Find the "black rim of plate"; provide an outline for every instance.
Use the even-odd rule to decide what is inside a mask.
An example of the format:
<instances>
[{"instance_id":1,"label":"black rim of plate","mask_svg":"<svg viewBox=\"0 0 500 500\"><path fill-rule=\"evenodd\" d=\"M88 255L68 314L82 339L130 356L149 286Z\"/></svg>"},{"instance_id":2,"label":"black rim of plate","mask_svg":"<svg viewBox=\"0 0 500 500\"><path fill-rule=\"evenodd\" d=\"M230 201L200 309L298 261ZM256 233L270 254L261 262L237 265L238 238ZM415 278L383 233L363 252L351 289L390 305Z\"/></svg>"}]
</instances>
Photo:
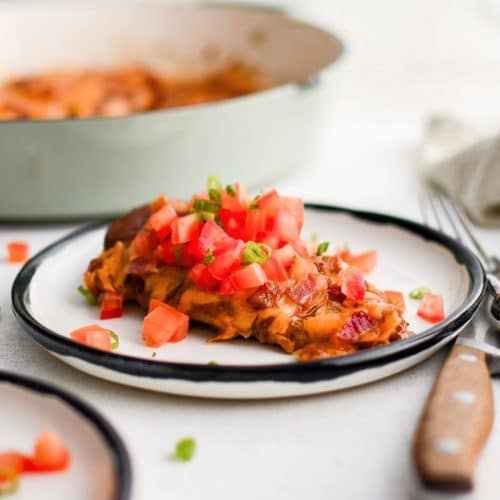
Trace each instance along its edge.
<instances>
[{"instance_id":1,"label":"black rim of plate","mask_svg":"<svg viewBox=\"0 0 500 500\"><path fill-rule=\"evenodd\" d=\"M54 397L71 407L75 411L82 417L93 425L106 444L111 453L113 460L115 473L117 480L116 500L128 500L130 496L132 477L131 465L128 453L121 439L108 421L94 409L86 403L72 395L54 386L38 380L29 377L21 376L5 371L0 371L0 383L8 383L37 393Z\"/></svg>"},{"instance_id":2,"label":"black rim of plate","mask_svg":"<svg viewBox=\"0 0 500 500\"><path fill-rule=\"evenodd\" d=\"M456 260L466 268L470 279L469 295L465 301L443 321L412 337L386 345L368 349L349 355L313 361L262 365L219 365L215 366L151 360L96 350L74 341L49 329L37 321L30 312L28 294L31 281L37 269L46 258L82 235L106 226L109 222L92 224L79 229L44 249L27 262L15 279L12 290L13 312L24 329L43 347L61 356L70 356L101 367L132 376L159 379L173 379L197 382L301 382L306 383L333 379L366 369L373 369L412 356L450 336L470 320L479 306L485 291L485 275L479 260L469 249L450 237L431 228L410 220L379 213L319 204L306 204L309 209L347 214L355 218L381 225L391 225L404 229L425 239L440 244L453 254Z\"/></svg>"}]
</instances>

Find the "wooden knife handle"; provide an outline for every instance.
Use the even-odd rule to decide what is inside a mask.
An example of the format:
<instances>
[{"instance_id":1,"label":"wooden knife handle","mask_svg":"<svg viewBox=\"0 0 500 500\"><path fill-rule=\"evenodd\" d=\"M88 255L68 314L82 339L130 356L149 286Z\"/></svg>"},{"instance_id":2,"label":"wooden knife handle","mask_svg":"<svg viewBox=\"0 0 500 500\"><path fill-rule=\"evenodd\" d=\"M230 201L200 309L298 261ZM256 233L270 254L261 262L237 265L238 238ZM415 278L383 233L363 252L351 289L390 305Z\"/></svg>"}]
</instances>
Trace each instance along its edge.
<instances>
[{"instance_id":1,"label":"wooden knife handle","mask_svg":"<svg viewBox=\"0 0 500 500\"><path fill-rule=\"evenodd\" d=\"M485 352L463 345L454 345L437 379L429 397L416 431L414 443L414 455L418 473L425 486L435 489L451 491L467 491L472 489L474 472L477 460L490 432L493 420L494 410L491 378L487 367Z\"/></svg>"}]
</instances>

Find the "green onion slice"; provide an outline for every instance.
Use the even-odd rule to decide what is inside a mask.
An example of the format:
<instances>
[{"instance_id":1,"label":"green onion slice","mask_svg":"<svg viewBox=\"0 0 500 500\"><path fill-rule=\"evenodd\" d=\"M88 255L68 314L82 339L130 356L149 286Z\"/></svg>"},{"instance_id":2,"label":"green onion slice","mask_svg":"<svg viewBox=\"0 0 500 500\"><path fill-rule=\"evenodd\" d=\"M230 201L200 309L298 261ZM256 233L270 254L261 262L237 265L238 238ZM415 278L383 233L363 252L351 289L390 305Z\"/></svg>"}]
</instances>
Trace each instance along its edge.
<instances>
[{"instance_id":1,"label":"green onion slice","mask_svg":"<svg viewBox=\"0 0 500 500\"><path fill-rule=\"evenodd\" d=\"M203 264L207 265L211 264L215 261L215 257L213 255L212 250L211 248L207 248L205 256L203 260Z\"/></svg>"},{"instance_id":2,"label":"green onion slice","mask_svg":"<svg viewBox=\"0 0 500 500\"><path fill-rule=\"evenodd\" d=\"M193 203L193 206L195 210L203 211L204 212L217 213L219 209L219 206L217 205L212 201L205 200L201 199L195 199Z\"/></svg>"},{"instance_id":3,"label":"green onion slice","mask_svg":"<svg viewBox=\"0 0 500 500\"><path fill-rule=\"evenodd\" d=\"M118 348L119 346L119 338L117 334L111 330L108 330L109 333L111 338L111 349L114 350Z\"/></svg>"},{"instance_id":4,"label":"green onion slice","mask_svg":"<svg viewBox=\"0 0 500 500\"><path fill-rule=\"evenodd\" d=\"M209 220L215 220L216 218L215 214L211 212L201 211L203 212L197 212L198 221L201 222L205 222Z\"/></svg>"},{"instance_id":5,"label":"green onion slice","mask_svg":"<svg viewBox=\"0 0 500 500\"><path fill-rule=\"evenodd\" d=\"M16 493L19 488L19 478L17 473L13 470L4 468L0 468L0 476L3 480L0 480L0 496L7 496Z\"/></svg>"},{"instance_id":6,"label":"green onion slice","mask_svg":"<svg viewBox=\"0 0 500 500\"><path fill-rule=\"evenodd\" d=\"M154 359L157 355L157 353L155 352L154 353L153 351L152 356Z\"/></svg>"},{"instance_id":7,"label":"green onion slice","mask_svg":"<svg viewBox=\"0 0 500 500\"><path fill-rule=\"evenodd\" d=\"M186 462L191 460L194 455L196 448L196 441L192 438L183 438L176 443L175 454L175 459Z\"/></svg>"},{"instance_id":8,"label":"green onion slice","mask_svg":"<svg viewBox=\"0 0 500 500\"><path fill-rule=\"evenodd\" d=\"M86 299L89 304L93 305L97 305L98 301L96 297L86 288L82 285L80 285L77 289L80 294Z\"/></svg>"},{"instance_id":9,"label":"green onion slice","mask_svg":"<svg viewBox=\"0 0 500 500\"><path fill-rule=\"evenodd\" d=\"M413 290L409 293L409 297L412 299L417 300L421 300L426 293L431 293L431 289L430 289L426 287L418 287Z\"/></svg>"},{"instance_id":10,"label":"green onion slice","mask_svg":"<svg viewBox=\"0 0 500 500\"><path fill-rule=\"evenodd\" d=\"M327 241L323 241L325 242L322 242L318 245L316 253L317 256L321 256L323 254L327 251L329 246L329 242Z\"/></svg>"},{"instance_id":11,"label":"green onion slice","mask_svg":"<svg viewBox=\"0 0 500 500\"><path fill-rule=\"evenodd\" d=\"M214 360L212 360L207 363L209 367L210 366L218 366L218 362Z\"/></svg>"},{"instance_id":12,"label":"green onion slice","mask_svg":"<svg viewBox=\"0 0 500 500\"><path fill-rule=\"evenodd\" d=\"M242 265L249 265L255 263L262 264L268 260L271 254L271 248L267 245L250 241L245 244L242 254Z\"/></svg>"},{"instance_id":13,"label":"green onion slice","mask_svg":"<svg viewBox=\"0 0 500 500\"><path fill-rule=\"evenodd\" d=\"M221 202L222 183L220 179L214 176L209 176L207 182L207 191L210 199L219 203Z\"/></svg>"},{"instance_id":14,"label":"green onion slice","mask_svg":"<svg viewBox=\"0 0 500 500\"><path fill-rule=\"evenodd\" d=\"M226 186L226 190L227 194L231 196L232 197L236 196L237 191L236 190L235 186L232 184L230 184Z\"/></svg>"}]
</instances>

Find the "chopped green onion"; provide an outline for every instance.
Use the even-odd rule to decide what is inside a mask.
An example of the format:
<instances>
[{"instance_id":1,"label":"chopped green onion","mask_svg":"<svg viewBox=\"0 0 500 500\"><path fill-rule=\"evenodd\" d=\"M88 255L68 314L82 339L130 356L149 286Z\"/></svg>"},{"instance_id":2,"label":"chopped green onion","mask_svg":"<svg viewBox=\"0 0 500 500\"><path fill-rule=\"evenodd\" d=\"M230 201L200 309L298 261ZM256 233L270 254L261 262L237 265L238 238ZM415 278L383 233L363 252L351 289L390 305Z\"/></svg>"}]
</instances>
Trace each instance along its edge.
<instances>
[{"instance_id":1,"label":"chopped green onion","mask_svg":"<svg viewBox=\"0 0 500 500\"><path fill-rule=\"evenodd\" d=\"M249 265L255 263L262 264L268 260L271 254L271 250L270 247L264 244L248 241L245 246L242 253L242 265Z\"/></svg>"},{"instance_id":2,"label":"chopped green onion","mask_svg":"<svg viewBox=\"0 0 500 500\"><path fill-rule=\"evenodd\" d=\"M215 261L215 257L213 255L212 250L211 248L207 248L205 256L203 260L203 264L207 265L211 264Z\"/></svg>"},{"instance_id":3,"label":"chopped green onion","mask_svg":"<svg viewBox=\"0 0 500 500\"><path fill-rule=\"evenodd\" d=\"M217 213L219 209L219 208L216 204L211 201L200 199L195 199L193 203L194 209L197 210L206 212Z\"/></svg>"},{"instance_id":4,"label":"chopped green onion","mask_svg":"<svg viewBox=\"0 0 500 500\"><path fill-rule=\"evenodd\" d=\"M232 197L236 196L237 192L235 186L232 184L226 186L226 191L228 195Z\"/></svg>"},{"instance_id":5,"label":"chopped green onion","mask_svg":"<svg viewBox=\"0 0 500 500\"><path fill-rule=\"evenodd\" d=\"M205 222L209 220L215 220L216 217L214 213L203 211L205 212L197 212L198 221L201 222Z\"/></svg>"},{"instance_id":6,"label":"chopped green onion","mask_svg":"<svg viewBox=\"0 0 500 500\"><path fill-rule=\"evenodd\" d=\"M177 460L186 462L191 460L194 455L196 448L196 441L192 438L183 438L176 443L175 453L175 457Z\"/></svg>"},{"instance_id":7,"label":"chopped green onion","mask_svg":"<svg viewBox=\"0 0 500 500\"><path fill-rule=\"evenodd\" d=\"M4 478L0 483L0 496L9 496L15 493L19 488L19 481L18 474L14 471L10 469L4 468L0 468L0 477Z\"/></svg>"},{"instance_id":8,"label":"chopped green onion","mask_svg":"<svg viewBox=\"0 0 500 500\"><path fill-rule=\"evenodd\" d=\"M218 366L218 363L216 361L212 360L208 362L208 366Z\"/></svg>"},{"instance_id":9,"label":"chopped green onion","mask_svg":"<svg viewBox=\"0 0 500 500\"><path fill-rule=\"evenodd\" d=\"M219 178L213 176L209 176L207 182L207 191L209 196L211 200L215 201L220 204L221 199L222 183Z\"/></svg>"},{"instance_id":10,"label":"chopped green onion","mask_svg":"<svg viewBox=\"0 0 500 500\"><path fill-rule=\"evenodd\" d=\"M224 229L224 226L219 216L217 214L214 219L215 223Z\"/></svg>"},{"instance_id":11,"label":"chopped green onion","mask_svg":"<svg viewBox=\"0 0 500 500\"><path fill-rule=\"evenodd\" d=\"M114 350L118 348L119 346L119 338L117 334L111 330L108 330L109 333L112 341L111 344L111 349Z\"/></svg>"},{"instance_id":12,"label":"chopped green onion","mask_svg":"<svg viewBox=\"0 0 500 500\"><path fill-rule=\"evenodd\" d=\"M325 242L322 242L318 245L316 254L317 256L321 256L323 254L327 251L329 246L329 242L327 241L323 241Z\"/></svg>"},{"instance_id":13,"label":"chopped green onion","mask_svg":"<svg viewBox=\"0 0 500 500\"><path fill-rule=\"evenodd\" d=\"M250 203L248 208L251 209L257 209L259 208L257 202L262 195L262 193L258 193L260 194L255 195L253 199Z\"/></svg>"},{"instance_id":14,"label":"chopped green onion","mask_svg":"<svg viewBox=\"0 0 500 500\"><path fill-rule=\"evenodd\" d=\"M155 350L152 354L152 356L154 359L157 355L156 351Z\"/></svg>"},{"instance_id":15,"label":"chopped green onion","mask_svg":"<svg viewBox=\"0 0 500 500\"><path fill-rule=\"evenodd\" d=\"M310 239L312 243L313 241L315 244L318 240L318 236L317 232L313 232L311 235Z\"/></svg>"},{"instance_id":16,"label":"chopped green onion","mask_svg":"<svg viewBox=\"0 0 500 500\"><path fill-rule=\"evenodd\" d=\"M431 289L430 289L426 287L418 287L413 290L409 293L409 297L412 299L417 300L421 300L426 293L431 293Z\"/></svg>"},{"instance_id":17,"label":"chopped green onion","mask_svg":"<svg viewBox=\"0 0 500 500\"><path fill-rule=\"evenodd\" d=\"M80 285L77 289L83 297L87 300L89 304L93 305L97 305L98 302L96 297L86 288L82 285Z\"/></svg>"}]
</instances>

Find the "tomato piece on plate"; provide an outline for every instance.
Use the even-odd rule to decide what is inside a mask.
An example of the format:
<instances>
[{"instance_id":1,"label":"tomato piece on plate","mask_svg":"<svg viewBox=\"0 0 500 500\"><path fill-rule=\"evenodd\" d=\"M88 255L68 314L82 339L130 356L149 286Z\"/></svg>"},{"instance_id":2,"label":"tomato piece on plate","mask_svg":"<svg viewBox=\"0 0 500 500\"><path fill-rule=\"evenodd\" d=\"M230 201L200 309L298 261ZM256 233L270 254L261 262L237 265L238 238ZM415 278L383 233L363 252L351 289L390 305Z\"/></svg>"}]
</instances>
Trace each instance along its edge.
<instances>
[{"instance_id":1,"label":"tomato piece on plate","mask_svg":"<svg viewBox=\"0 0 500 500\"><path fill-rule=\"evenodd\" d=\"M65 469L68 467L70 460L70 455L68 450L59 436L54 431L43 431L39 436L35 444L33 455L33 464L36 472L60 471Z\"/></svg>"},{"instance_id":2,"label":"tomato piece on plate","mask_svg":"<svg viewBox=\"0 0 500 500\"><path fill-rule=\"evenodd\" d=\"M231 272L235 270L236 267L239 267L240 263L241 254L245 246L243 242L244 241L228 238L224 243L213 251L214 262L207 266L209 272L216 280L222 280L228 277Z\"/></svg>"},{"instance_id":3,"label":"tomato piece on plate","mask_svg":"<svg viewBox=\"0 0 500 500\"><path fill-rule=\"evenodd\" d=\"M8 253L7 259L9 263L23 263L28 259L29 255L29 245L25 242L12 241L7 244L7 255Z\"/></svg>"},{"instance_id":4,"label":"tomato piece on plate","mask_svg":"<svg viewBox=\"0 0 500 500\"><path fill-rule=\"evenodd\" d=\"M271 257L269 260L262 264L262 268L264 271L268 280L270 281L281 282L287 280L289 276L287 271L285 267L280 260L275 258L276 257Z\"/></svg>"},{"instance_id":5,"label":"tomato piece on plate","mask_svg":"<svg viewBox=\"0 0 500 500\"><path fill-rule=\"evenodd\" d=\"M348 269L344 269L340 271L339 275L342 293L351 301L360 301L364 299L366 288L365 282L363 276L359 270L355 268L350 268Z\"/></svg>"},{"instance_id":6,"label":"tomato piece on plate","mask_svg":"<svg viewBox=\"0 0 500 500\"><path fill-rule=\"evenodd\" d=\"M175 245L183 243L187 243L197 236L199 231L199 224L198 219L196 214L190 214L178 218L173 221L171 226L172 232L172 243Z\"/></svg>"},{"instance_id":7,"label":"tomato piece on plate","mask_svg":"<svg viewBox=\"0 0 500 500\"><path fill-rule=\"evenodd\" d=\"M143 340L146 345L152 347L159 347L167 342L175 342L181 340L186 337L189 325L189 317L168 304L161 303L154 306L151 312L146 315L143 322Z\"/></svg>"},{"instance_id":8,"label":"tomato piece on plate","mask_svg":"<svg viewBox=\"0 0 500 500\"><path fill-rule=\"evenodd\" d=\"M246 210L246 206L249 198L246 190L240 183L235 183L233 186L235 191L235 195L231 195L224 189L222 190L221 197L221 204L222 208L233 212L244 211Z\"/></svg>"},{"instance_id":9,"label":"tomato piece on plate","mask_svg":"<svg viewBox=\"0 0 500 500\"><path fill-rule=\"evenodd\" d=\"M265 244L271 248L273 250L278 248L280 243L279 237L276 235L271 231L264 231L266 232L259 233L257 236L257 242Z\"/></svg>"},{"instance_id":10,"label":"tomato piece on plate","mask_svg":"<svg viewBox=\"0 0 500 500\"><path fill-rule=\"evenodd\" d=\"M302 229L304 221L304 203L302 199L294 197L281 196L281 201L282 209L292 214L297 222L299 231L299 233Z\"/></svg>"},{"instance_id":11,"label":"tomato piece on plate","mask_svg":"<svg viewBox=\"0 0 500 500\"><path fill-rule=\"evenodd\" d=\"M111 351L111 339L109 330L105 329L98 325L88 325L75 330L70 333L70 337L74 340L94 348L106 351Z\"/></svg>"},{"instance_id":12,"label":"tomato piece on plate","mask_svg":"<svg viewBox=\"0 0 500 500\"><path fill-rule=\"evenodd\" d=\"M222 224L226 233L230 236L237 239L242 239L244 230L246 224L247 212L245 211L232 211L222 208L219 212L219 217Z\"/></svg>"},{"instance_id":13,"label":"tomato piece on plate","mask_svg":"<svg viewBox=\"0 0 500 500\"><path fill-rule=\"evenodd\" d=\"M445 318L443 300L442 296L438 294L426 293L423 297L416 315L432 323L436 323L443 320Z\"/></svg>"},{"instance_id":14,"label":"tomato piece on plate","mask_svg":"<svg viewBox=\"0 0 500 500\"><path fill-rule=\"evenodd\" d=\"M309 257L309 253L307 243L300 239L297 240L291 241L290 244L297 254L306 259L310 258Z\"/></svg>"},{"instance_id":15,"label":"tomato piece on plate","mask_svg":"<svg viewBox=\"0 0 500 500\"><path fill-rule=\"evenodd\" d=\"M118 318L123 315L123 295L110 292L105 292L103 298L101 305L100 315L100 319L107 319Z\"/></svg>"},{"instance_id":16,"label":"tomato piece on plate","mask_svg":"<svg viewBox=\"0 0 500 500\"><path fill-rule=\"evenodd\" d=\"M168 235L171 230L171 225L173 221L177 218L177 213L173 206L169 204L167 204L154 213L149 219L149 226L154 229L157 234L159 239L162 240Z\"/></svg>"},{"instance_id":17,"label":"tomato piece on plate","mask_svg":"<svg viewBox=\"0 0 500 500\"><path fill-rule=\"evenodd\" d=\"M231 295L235 293L235 288L230 278L226 278L221 281L219 292L220 295Z\"/></svg>"},{"instance_id":18,"label":"tomato piece on plate","mask_svg":"<svg viewBox=\"0 0 500 500\"><path fill-rule=\"evenodd\" d=\"M213 249L223 241L229 237L224 230L217 224L214 221L210 220L204 224L200 233L199 240L199 245L201 253L203 257L208 249Z\"/></svg>"},{"instance_id":19,"label":"tomato piece on plate","mask_svg":"<svg viewBox=\"0 0 500 500\"><path fill-rule=\"evenodd\" d=\"M297 256L294 259L290 268L290 272L291 278L297 281L301 281L306 279L310 275L314 275L319 273L315 265L310 260Z\"/></svg>"},{"instance_id":20,"label":"tomato piece on plate","mask_svg":"<svg viewBox=\"0 0 500 500\"><path fill-rule=\"evenodd\" d=\"M350 265L355 267L365 274L371 272L375 267L377 263L378 258L378 254L376 250L371 250L355 255L350 254L348 256L347 254L345 259Z\"/></svg>"},{"instance_id":21,"label":"tomato piece on plate","mask_svg":"<svg viewBox=\"0 0 500 500\"><path fill-rule=\"evenodd\" d=\"M213 290L217 288L219 284L219 281L213 277L211 273L208 270L207 266L202 263L198 263L193 266L189 273L191 278L198 287L206 289Z\"/></svg>"},{"instance_id":22,"label":"tomato piece on plate","mask_svg":"<svg viewBox=\"0 0 500 500\"><path fill-rule=\"evenodd\" d=\"M297 253L291 244L287 244L282 247L278 249L273 251L272 256L274 258L283 266L287 269L291 265L297 255Z\"/></svg>"},{"instance_id":23,"label":"tomato piece on plate","mask_svg":"<svg viewBox=\"0 0 500 500\"><path fill-rule=\"evenodd\" d=\"M274 230L275 234L279 237L281 241L288 242L296 240L299 238L299 227L297 219L293 214L284 210L278 210L275 216L274 225Z\"/></svg>"},{"instance_id":24,"label":"tomato piece on plate","mask_svg":"<svg viewBox=\"0 0 500 500\"><path fill-rule=\"evenodd\" d=\"M250 288L258 287L264 284L267 280L266 274L262 268L259 264L254 263L232 273L231 272L230 279L235 289L236 290L240 290Z\"/></svg>"},{"instance_id":25,"label":"tomato piece on plate","mask_svg":"<svg viewBox=\"0 0 500 500\"><path fill-rule=\"evenodd\" d=\"M258 207L267 211L273 214L282 207L281 197L280 197L275 189L273 189L263 195L257 199L256 203Z\"/></svg>"},{"instance_id":26,"label":"tomato piece on plate","mask_svg":"<svg viewBox=\"0 0 500 500\"><path fill-rule=\"evenodd\" d=\"M158 244L159 240L155 232L147 230L140 230L134 238L131 244L131 258L140 257L145 257L150 256Z\"/></svg>"},{"instance_id":27,"label":"tomato piece on plate","mask_svg":"<svg viewBox=\"0 0 500 500\"><path fill-rule=\"evenodd\" d=\"M383 293L385 300L389 303L395 306L398 311L402 314L404 313L406 308L405 306L405 302L403 294L401 292L397 291L386 290Z\"/></svg>"},{"instance_id":28,"label":"tomato piece on plate","mask_svg":"<svg viewBox=\"0 0 500 500\"><path fill-rule=\"evenodd\" d=\"M246 218L245 225L243 232L243 241L256 241L257 235L266 231L266 226L267 214L265 210L259 209L253 209L248 211Z\"/></svg>"},{"instance_id":29,"label":"tomato piece on plate","mask_svg":"<svg viewBox=\"0 0 500 500\"><path fill-rule=\"evenodd\" d=\"M8 477L3 477L3 472L7 476L12 474L18 475L25 471L25 466L27 459L25 455L15 452L8 451L0 453L0 481L8 479Z\"/></svg>"}]
</instances>

